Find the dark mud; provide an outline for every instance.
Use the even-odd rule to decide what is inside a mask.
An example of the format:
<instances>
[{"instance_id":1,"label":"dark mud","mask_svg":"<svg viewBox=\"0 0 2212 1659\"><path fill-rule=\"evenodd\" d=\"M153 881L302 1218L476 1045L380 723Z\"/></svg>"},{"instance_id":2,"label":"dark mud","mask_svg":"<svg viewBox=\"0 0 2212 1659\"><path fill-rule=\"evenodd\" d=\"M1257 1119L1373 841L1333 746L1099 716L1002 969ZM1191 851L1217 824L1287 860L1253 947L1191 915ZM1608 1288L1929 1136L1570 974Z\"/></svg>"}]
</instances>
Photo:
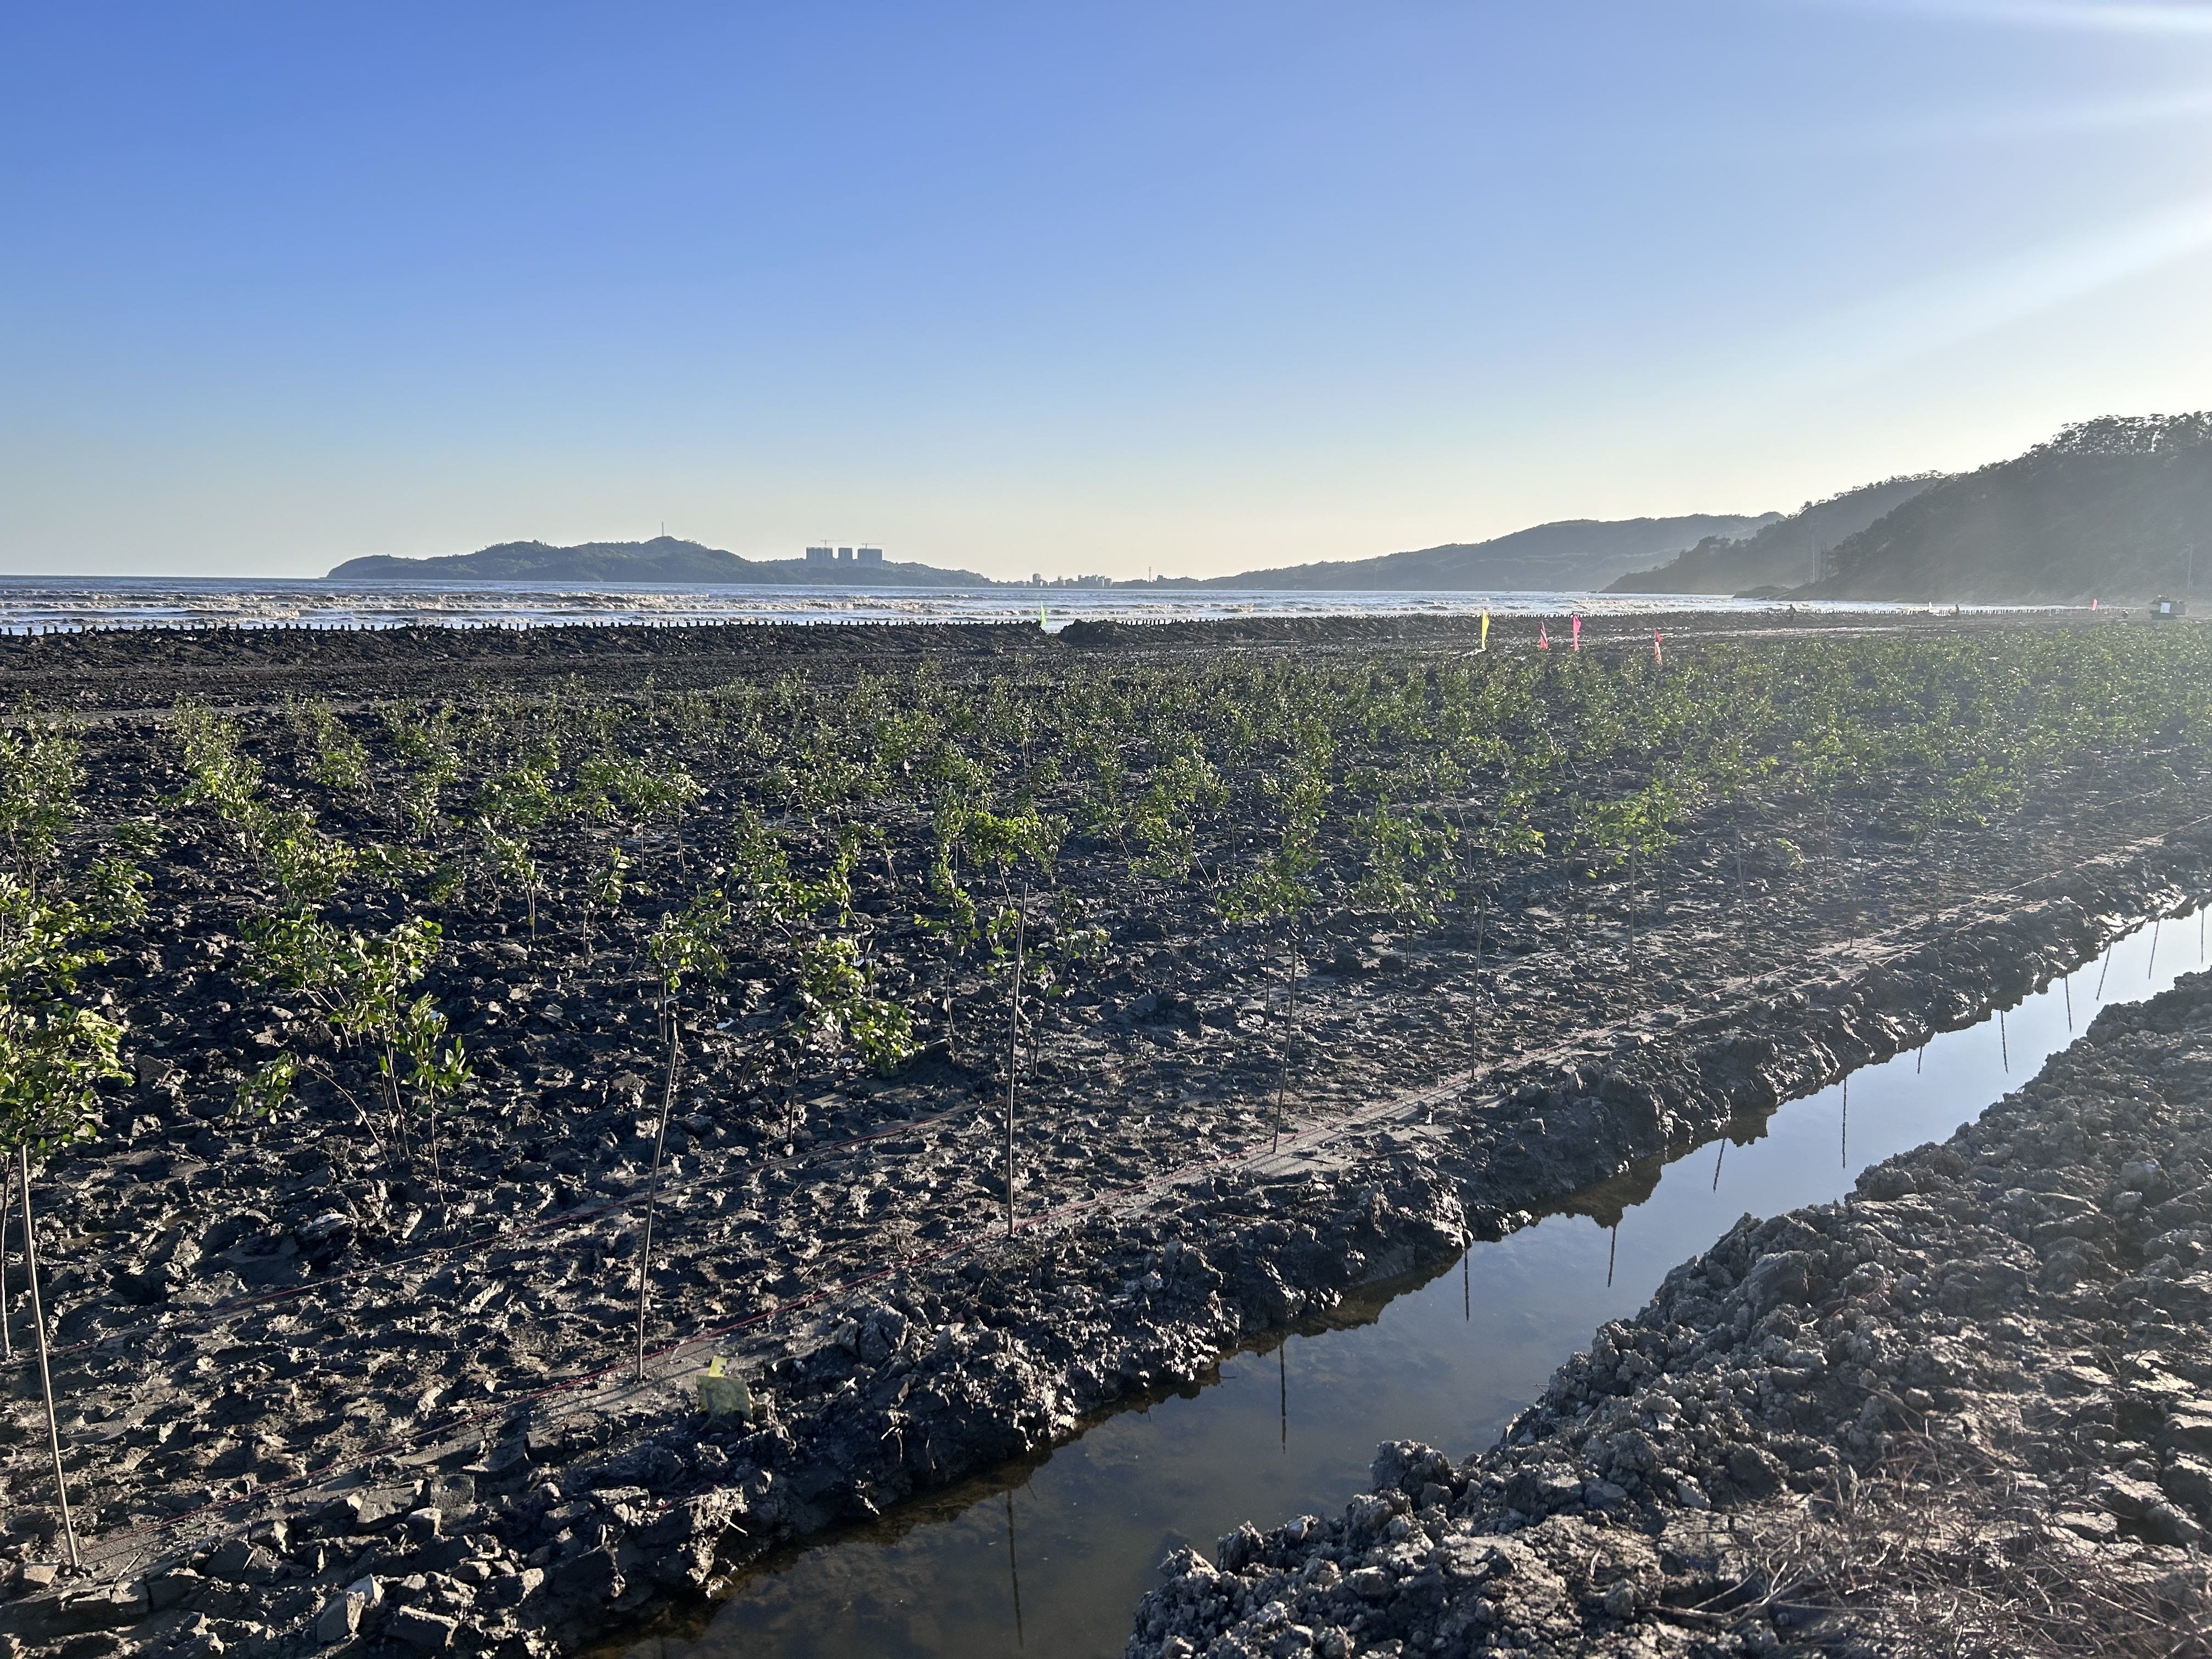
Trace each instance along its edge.
<instances>
[{"instance_id":1,"label":"dark mud","mask_svg":"<svg viewBox=\"0 0 2212 1659\"><path fill-rule=\"evenodd\" d=\"M1200 1375L1226 1347L1518 1224L1540 1205L1984 1012L2093 953L2129 919L2177 907L2212 884L2212 855L2171 753L2060 775L2004 827L1913 846L1883 828L1883 801L1851 802L1817 829L1767 822L1832 848L1823 881L1734 858L1739 825L1722 814L1692 827L1664 895L1628 933L1619 902L1585 922L1536 883L1498 890L1480 949L1465 915L1422 933L1335 908L1321 970L1309 976L1279 1154L1267 941L1225 936L1192 906L1120 915L1097 975L1042 1018L1018 1137L1020 1235L997 1239L1003 1077L969 1040L997 995L976 976L950 987L938 1048L891 1079L828 1071L769 1088L743 1060L747 1006L697 1022L657 1244L649 1379L627 1379L638 1206L649 1155L651 1024L630 966L650 915L625 917L588 957L556 910L533 945L511 915L455 914L436 993L462 1009L484 1086L454 1115L440 1182L395 1179L365 1158L335 1099L258 1127L231 1113L235 1076L297 1030L236 977L234 943L254 904L247 875L214 826L174 812L148 947L109 969L105 992L131 1019L138 1086L114 1100L105 1139L55 1160L40 1189L70 1474L93 1566L52 1576L32 1373L18 1359L4 1431L15 1598L0 1609L0 1638L88 1659L115 1651L552 1650L698 1590L768 1550L1067 1437L1089 1414ZM159 810L180 781L156 729L120 716L88 737L105 813ZM752 1382L753 1421L702 1420L690 1389L711 1346ZM919 858L918 829L890 825L893 860ZM216 665L258 696L270 683Z\"/></svg>"},{"instance_id":2,"label":"dark mud","mask_svg":"<svg viewBox=\"0 0 2212 1659\"><path fill-rule=\"evenodd\" d=\"M1905 954L1865 983L1839 984L1823 1011L1788 1009L1761 1038L1738 1025L1637 1045L1595 1075L1547 1065L1497 1079L1446 1113L1401 1114L1324 1164L1235 1171L951 1264L912 1269L872 1293L843 1297L788 1343L793 1357L769 1368L772 1426L717 1431L653 1394L503 1412L463 1434L356 1471L342 1487L232 1510L233 1523L272 1510L289 1516L163 1553L161 1534L117 1539L100 1557L109 1589L90 1594L67 1576L9 1606L7 1626L35 1645L76 1632L80 1652L247 1644L289 1652L338 1636L428 1649L567 1642L661 1595L705 1584L757 1551L1072 1433L1086 1411L1200 1374L1218 1353L1252 1330L1327 1309L1350 1287L1457 1249L1465 1234L1513 1224L1498 1196L1538 1200L1612 1172L1613 1158L1711 1133L1738 1113L1916 1041L1925 1025L1899 1002L1932 986L1935 963ZM1947 994L2001 997L2045 968L2094 954L2099 926L2069 905L2042 913L2057 939L2044 945L2023 925L1945 942Z\"/></svg>"},{"instance_id":3,"label":"dark mud","mask_svg":"<svg viewBox=\"0 0 2212 1659\"><path fill-rule=\"evenodd\" d=\"M1132 1659L1204 1656L2039 1653L2195 1655L2212 1651L2212 976L2199 972L2143 1005L2106 1012L2034 1080L1951 1138L1869 1169L1851 1200L1740 1224L1704 1255L1675 1269L1644 1313L1605 1327L1492 1449L1463 1463L1410 1442L1384 1447L1365 1493L1337 1518L1303 1517L1265 1534L1248 1527L1222 1540L1212 1562L1188 1552L1139 1611Z\"/></svg>"},{"instance_id":4,"label":"dark mud","mask_svg":"<svg viewBox=\"0 0 2212 1659\"><path fill-rule=\"evenodd\" d=\"M1481 637L1479 619L1339 617L1166 623L1077 623L1050 634L1029 624L846 624L744 623L453 629L433 626L365 629L172 628L0 637L0 702L27 696L91 712L161 708L182 695L240 708L268 703L286 694L337 697L440 695L490 686L514 692L545 688L580 675L598 690L700 688L766 672L849 673L854 667L931 659L996 665L1048 665L1073 654L1178 655L1232 650L1293 652L1472 648ZM2118 617L2067 612L1934 617L1897 613L1687 612L1589 619L1585 636L1591 647L1648 644L1655 629L1671 640L1783 636L1800 634L1935 633L2124 625ZM1494 625L1491 640L1502 649L1534 641L1538 619L1517 618Z\"/></svg>"}]
</instances>

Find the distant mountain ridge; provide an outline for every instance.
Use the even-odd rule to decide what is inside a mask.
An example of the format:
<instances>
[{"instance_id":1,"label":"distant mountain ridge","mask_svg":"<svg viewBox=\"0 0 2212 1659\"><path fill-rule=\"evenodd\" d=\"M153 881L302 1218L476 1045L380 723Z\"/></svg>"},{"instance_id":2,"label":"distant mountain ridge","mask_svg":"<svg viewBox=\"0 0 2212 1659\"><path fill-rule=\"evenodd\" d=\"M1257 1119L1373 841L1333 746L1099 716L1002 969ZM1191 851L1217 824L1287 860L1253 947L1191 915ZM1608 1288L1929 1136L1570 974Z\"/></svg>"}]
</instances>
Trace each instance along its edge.
<instances>
[{"instance_id":1,"label":"distant mountain ridge","mask_svg":"<svg viewBox=\"0 0 2212 1659\"><path fill-rule=\"evenodd\" d=\"M1352 561L1320 562L1176 584L1211 588L1251 588L1274 591L1465 591L1497 590L1577 591L1598 588L1652 560L1688 549L1705 538L1747 535L1779 519L1779 514L1700 514L1615 520L1575 520L1541 524L1477 544L1454 544Z\"/></svg>"},{"instance_id":2,"label":"distant mountain ridge","mask_svg":"<svg viewBox=\"0 0 2212 1659\"><path fill-rule=\"evenodd\" d=\"M1892 477L1808 504L1791 514L1720 514L1544 523L1485 541L1196 579L1115 582L1115 589L1250 589L1289 592L1522 591L1710 593L1756 592L1823 599L2062 603L2180 593L2192 582L2212 586L2212 410L2185 414L2106 417L2070 425L2021 455L1962 474ZM587 586L717 584L987 588L1024 586L914 562L876 565L753 560L665 535L647 540L554 546L534 541L505 543L466 554L416 558L374 556L349 560L330 572L329 580L520 581Z\"/></svg>"},{"instance_id":3,"label":"distant mountain ridge","mask_svg":"<svg viewBox=\"0 0 2212 1659\"><path fill-rule=\"evenodd\" d=\"M1935 482L1825 554L1821 579L1794 590L1795 597L2033 603L2082 602L2095 597L2141 599L2179 592L2193 574L2197 585L2212 582L2212 411L2170 416L2111 416L2071 425L2020 456Z\"/></svg>"},{"instance_id":4,"label":"distant mountain ridge","mask_svg":"<svg viewBox=\"0 0 2212 1659\"><path fill-rule=\"evenodd\" d=\"M1477 544L1455 544L1372 557L1262 570L1212 579L1175 578L1113 584L1129 588L1260 588L1280 591L1470 591L1506 589L1581 591L1600 587L1616 575L1707 538L1751 534L1780 518L1768 514L1699 514L1620 520L1565 520L1540 525ZM498 544L471 553L431 556L367 556L346 561L328 572L325 580L529 581L585 585L779 584L979 587L1009 586L974 573L908 562L869 566L752 560L684 539L663 536L640 542L602 542L560 546L532 540Z\"/></svg>"},{"instance_id":5,"label":"distant mountain ridge","mask_svg":"<svg viewBox=\"0 0 2212 1659\"><path fill-rule=\"evenodd\" d=\"M1771 522L1747 537L1708 537L1663 566L1631 573L1614 580L1606 591L1619 593L1741 593L1751 589L1792 587L1817 579L1823 555L1944 477L1938 472L1896 477L1849 490L1801 507L1796 513Z\"/></svg>"},{"instance_id":6,"label":"distant mountain ridge","mask_svg":"<svg viewBox=\"0 0 2212 1659\"><path fill-rule=\"evenodd\" d=\"M864 567L849 562L810 563L803 560L754 561L684 539L662 536L640 542L600 542L559 547L534 540L499 544L467 554L414 557L378 555L349 559L329 572L325 580L538 581L550 583L673 585L710 583L717 584L958 587L997 586L975 573L895 562Z\"/></svg>"}]
</instances>

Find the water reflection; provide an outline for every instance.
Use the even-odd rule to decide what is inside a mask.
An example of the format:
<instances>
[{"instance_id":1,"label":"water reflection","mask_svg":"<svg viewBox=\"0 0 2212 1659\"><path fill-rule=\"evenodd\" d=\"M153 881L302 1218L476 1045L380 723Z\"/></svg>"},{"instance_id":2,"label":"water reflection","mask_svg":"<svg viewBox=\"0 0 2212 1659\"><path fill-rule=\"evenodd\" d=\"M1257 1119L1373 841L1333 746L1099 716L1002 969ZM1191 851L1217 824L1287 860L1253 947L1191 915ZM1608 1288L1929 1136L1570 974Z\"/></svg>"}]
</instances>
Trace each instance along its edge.
<instances>
[{"instance_id":1,"label":"water reflection","mask_svg":"<svg viewBox=\"0 0 2212 1659\"><path fill-rule=\"evenodd\" d=\"M1378 1441L1414 1437L1462 1455L1485 1445L1602 1321L1633 1315L1673 1266L1705 1249L1746 1211L1765 1215L1839 1195L1864 1165L1949 1133L2005 1091L2013 1046L2028 1073L2070 1039L2074 979L2082 980L2091 1014L2106 998L2140 999L2191 967L2149 927L1998 1019L1943 1036L1765 1116L1739 1119L1719 1137L1710 1175L1701 1160L1647 1160L1574 1198L1533 1228L1465 1252L1460 1266L1462 1321L1449 1320L1449 1262L1423 1277L1374 1288L1330 1318L1223 1360L1216 1376L1102 1420L1073 1443L897 1511L880 1523L766 1562L717 1607L670 1615L659 1633L608 1648L603 1659L895 1659L1048 1651L1057 1659L1108 1659L1123 1650L1133 1609L1169 1549L1211 1542L1246 1518L1270 1525L1303 1512L1334 1512L1361 1488ZM1301 1375L1300 1440L1289 1442L1288 1372L1294 1357ZM1276 1370L1273 1424L1266 1412L1268 1369Z\"/></svg>"},{"instance_id":2,"label":"water reflection","mask_svg":"<svg viewBox=\"0 0 2212 1659\"><path fill-rule=\"evenodd\" d=\"M1007 1556L1017 1647L1024 1646L1020 1594L1018 1562L1017 1558L1012 1489L1009 1488L1005 1494Z\"/></svg>"}]
</instances>

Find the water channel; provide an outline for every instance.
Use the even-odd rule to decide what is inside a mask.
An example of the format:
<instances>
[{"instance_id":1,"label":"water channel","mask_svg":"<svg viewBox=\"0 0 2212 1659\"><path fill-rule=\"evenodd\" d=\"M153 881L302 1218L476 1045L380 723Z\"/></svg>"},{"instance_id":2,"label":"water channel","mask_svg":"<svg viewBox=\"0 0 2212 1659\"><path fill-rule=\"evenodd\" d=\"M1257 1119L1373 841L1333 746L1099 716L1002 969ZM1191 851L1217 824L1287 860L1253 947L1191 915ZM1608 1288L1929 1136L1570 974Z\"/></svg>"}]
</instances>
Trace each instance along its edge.
<instances>
[{"instance_id":1,"label":"water channel","mask_svg":"<svg viewBox=\"0 0 2212 1659\"><path fill-rule=\"evenodd\" d=\"M1244 1519L1267 1528L1301 1513L1334 1513L1359 1490L1381 1440L1419 1438L1460 1457L1486 1446L1601 1322L1638 1310L1672 1267L1705 1249L1746 1211L1763 1216L1841 1196L1866 1165L1949 1133L2032 1075L2103 1006L2146 998L2204 963L2205 915L2195 912L2136 930L2103 957L2008 1010L1734 1127L1728 1137L1664 1166L1654 1159L1504 1241L1481 1244L1426 1280L1382 1286L1338 1311L1335 1323L1224 1358L1217 1380L1102 1420L1072 1443L761 1564L710 1613L672 1614L657 1632L605 1649L598 1659L939 1659L1037 1654L1053 1659L1109 1659L1124 1650L1134 1607L1170 1548L1186 1543L1205 1549Z\"/></svg>"}]
</instances>

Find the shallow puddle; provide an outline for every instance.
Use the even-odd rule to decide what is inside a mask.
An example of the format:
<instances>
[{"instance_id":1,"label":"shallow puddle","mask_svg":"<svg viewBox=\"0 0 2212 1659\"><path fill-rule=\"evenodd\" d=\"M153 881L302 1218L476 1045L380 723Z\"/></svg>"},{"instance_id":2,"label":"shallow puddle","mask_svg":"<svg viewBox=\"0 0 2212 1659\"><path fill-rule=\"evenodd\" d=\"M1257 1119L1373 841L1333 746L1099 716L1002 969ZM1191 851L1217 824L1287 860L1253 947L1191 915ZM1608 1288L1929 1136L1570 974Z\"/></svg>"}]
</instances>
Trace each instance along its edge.
<instances>
[{"instance_id":1,"label":"shallow puddle","mask_svg":"<svg viewBox=\"0 0 2212 1659\"><path fill-rule=\"evenodd\" d=\"M1268 1527L1303 1512L1333 1513L1367 1484L1367 1468L1382 1439L1418 1438L1461 1457L1484 1447L1604 1320L1633 1315L1672 1267L1705 1249L1746 1211L1762 1216L1841 1196L1864 1166L1950 1132L2027 1079L2105 1005L2141 1000L2204 963L2204 917L2197 913L2141 928L2100 958L2015 1007L1735 1127L1733 1137L1663 1166L1657 1160L1577 1198L1571 1207L1417 1284L1380 1288L1376 1300L1340 1310L1348 1323L1225 1359L1218 1382L1103 1420L1072 1444L774 1561L749 1575L708 1620L605 1650L638 1659L820 1659L1037 1653L1056 1659L1109 1659L1124 1650L1134 1607L1169 1548L1188 1542L1205 1549L1243 1519Z\"/></svg>"}]
</instances>

